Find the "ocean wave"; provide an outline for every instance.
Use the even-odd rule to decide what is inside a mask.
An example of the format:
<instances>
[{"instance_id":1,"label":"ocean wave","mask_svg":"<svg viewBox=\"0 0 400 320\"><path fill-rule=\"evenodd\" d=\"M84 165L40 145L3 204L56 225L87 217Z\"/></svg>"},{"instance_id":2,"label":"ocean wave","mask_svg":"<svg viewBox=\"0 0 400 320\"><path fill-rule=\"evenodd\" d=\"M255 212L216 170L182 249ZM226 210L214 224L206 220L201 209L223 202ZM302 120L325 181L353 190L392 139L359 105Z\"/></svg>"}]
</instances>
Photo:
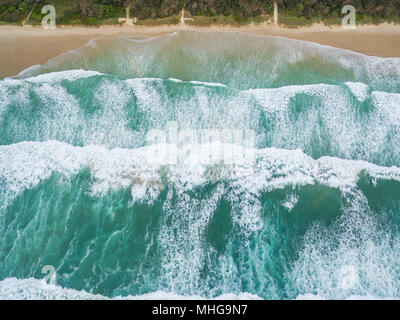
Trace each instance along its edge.
<instances>
[{"instance_id":1,"label":"ocean wave","mask_svg":"<svg viewBox=\"0 0 400 320\"><path fill-rule=\"evenodd\" d=\"M104 194L108 189L132 187L132 200L150 200L156 197L165 184L162 180L166 178L169 184L189 189L199 186L210 180L231 181L234 185L254 194L258 194L263 190L271 191L277 189L291 186L319 183L330 187L339 188L345 191L355 187L360 173L365 170L373 179L389 179L400 181L400 169L396 167L382 167L363 161L345 160L333 157L322 157L315 160L299 150L290 150L270 148L262 149L248 149L241 146L221 143L217 141L206 144L188 144L178 148L172 144L157 144L136 149L116 149L108 150L100 146L76 147L56 141L46 142L26 142L0 147L0 172L2 184L2 203L6 204L26 189L30 189L47 179L55 172L70 176L85 168L89 168L94 180L91 190L92 195ZM164 177L159 172L164 167ZM170 164L170 156L174 161Z\"/></svg>"},{"instance_id":2,"label":"ocean wave","mask_svg":"<svg viewBox=\"0 0 400 320\"><path fill-rule=\"evenodd\" d=\"M387 213L380 209L379 213L372 211L372 199L359 191L355 191L348 200L348 205L344 210L344 214L328 226L318 223L314 224L305 234L298 252L298 258L290 265L290 270L287 274L287 289L292 295L302 299L358 299L362 298L391 299L398 299L400 295L399 287L398 268L400 240L397 230L393 225L393 221L387 220ZM387 210L396 210L396 205Z\"/></svg>"},{"instance_id":3,"label":"ocean wave","mask_svg":"<svg viewBox=\"0 0 400 320\"><path fill-rule=\"evenodd\" d=\"M149 78L118 79L110 75L102 75L92 71L72 70L22 80L8 79L0 83L0 93L3 98L0 104L0 144L10 144L22 141L34 141L57 140L80 146L94 144L110 148L137 148L146 144L146 134L153 129L165 130L170 121L176 121L179 130L187 128L195 130L210 129L221 130L225 128L245 130L255 131L255 146L259 148L270 147L301 150L315 159L325 155L348 159L363 160L385 166L400 165L400 148L397 142L400 138L400 93L373 90L369 85L359 82L346 82L342 84L319 84L297 85L274 88L239 90L215 83L171 79Z\"/></svg>"},{"instance_id":4,"label":"ocean wave","mask_svg":"<svg viewBox=\"0 0 400 320\"><path fill-rule=\"evenodd\" d=\"M145 157L158 149L160 153L169 145L154 145L132 150L126 149L108 150L98 146L77 147L55 141L43 142L27 142L0 147L1 201L6 198L8 205L0 210L0 267L3 277L39 278L42 265L54 265L60 286L71 288L90 290L108 297L127 296L133 292L139 295L159 290L187 296L216 297L226 293L248 292L263 298L293 299L301 295L317 295L329 298L345 298L352 295L400 296L397 285L399 241L396 229L397 213L400 208L399 196L400 172L399 167L383 167L365 162L326 157L315 160L298 150L272 149L254 149L254 162L247 159L233 165L221 163L218 157L212 164L152 164ZM217 143L193 146L190 153L184 153L183 161L207 154L211 148L229 146ZM16 263L26 256L24 266Z\"/></svg>"}]
</instances>

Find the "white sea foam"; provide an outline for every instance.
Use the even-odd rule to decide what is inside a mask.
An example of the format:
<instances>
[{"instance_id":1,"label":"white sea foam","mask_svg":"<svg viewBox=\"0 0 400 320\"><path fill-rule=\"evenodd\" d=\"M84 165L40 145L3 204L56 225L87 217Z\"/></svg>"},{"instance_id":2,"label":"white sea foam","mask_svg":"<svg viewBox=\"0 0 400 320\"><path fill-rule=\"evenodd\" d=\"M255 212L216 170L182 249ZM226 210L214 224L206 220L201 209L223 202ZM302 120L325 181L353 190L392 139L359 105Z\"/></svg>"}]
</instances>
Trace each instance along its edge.
<instances>
[{"instance_id":1,"label":"white sea foam","mask_svg":"<svg viewBox=\"0 0 400 320\"><path fill-rule=\"evenodd\" d=\"M111 298L97 294L92 294L82 290L80 291L47 284L42 280L31 278L26 279L6 278L0 282L0 300L108 300ZM172 292L156 291L140 295L117 296L111 299L118 300L203 300L208 298L202 296L192 295L187 296L178 294ZM241 293L237 294L233 293L226 293L211 299L220 300L258 300L262 298L249 293Z\"/></svg>"},{"instance_id":2,"label":"white sea foam","mask_svg":"<svg viewBox=\"0 0 400 320\"><path fill-rule=\"evenodd\" d=\"M265 112L265 118L273 124L273 129L268 135L272 146L288 149L300 148L308 154L319 153L318 149L322 150L327 149L337 157L351 159L364 159L371 162L394 163L400 156L399 144L395 142L400 138L400 94L375 91L371 92L372 109L368 110L360 110L354 107L348 99L343 88L333 85L318 84L314 85L291 86L271 89L259 89L244 91L254 96ZM304 101L300 99L309 99Z\"/></svg>"},{"instance_id":3,"label":"white sea foam","mask_svg":"<svg viewBox=\"0 0 400 320\"><path fill-rule=\"evenodd\" d=\"M69 70L63 71L53 72L42 74L27 78L24 80L26 81L34 83L51 82L51 83L63 81L63 80L72 81L82 78L86 78L99 75L102 75L102 73L95 71L88 71L80 69L76 69L78 70Z\"/></svg>"},{"instance_id":4,"label":"white sea foam","mask_svg":"<svg viewBox=\"0 0 400 320\"><path fill-rule=\"evenodd\" d=\"M198 81L193 80L191 81L184 81L179 79L173 78L169 78L167 79L173 82L180 83L186 83L184 82L190 83L196 85L200 85L214 87L227 87L227 86L221 83L210 82Z\"/></svg>"},{"instance_id":5,"label":"white sea foam","mask_svg":"<svg viewBox=\"0 0 400 320\"><path fill-rule=\"evenodd\" d=\"M371 94L371 98L375 107L377 110L377 115L382 118L386 123L400 125L400 93L392 93L377 91L373 91Z\"/></svg>"},{"instance_id":6,"label":"white sea foam","mask_svg":"<svg viewBox=\"0 0 400 320\"><path fill-rule=\"evenodd\" d=\"M368 96L368 87L366 84L359 82L345 82L345 84L350 90L357 99L361 102L365 101Z\"/></svg>"},{"instance_id":7,"label":"white sea foam","mask_svg":"<svg viewBox=\"0 0 400 320\"><path fill-rule=\"evenodd\" d=\"M379 297L372 295L349 295L344 298L344 300L398 300L398 298L392 297ZM306 294L301 294L296 297L296 300L328 300L329 298L320 295Z\"/></svg>"},{"instance_id":8,"label":"white sea foam","mask_svg":"<svg viewBox=\"0 0 400 320\"><path fill-rule=\"evenodd\" d=\"M295 207L299 199L298 198L295 194L289 194L286 198L282 203L283 206L290 211Z\"/></svg>"},{"instance_id":9,"label":"white sea foam","mask_svg":"<svg viewBox=\"0 0 400 320\"><path fill-rule=\"evenodd\" d=\"M375 213L371 211L368 201L364 194L356 189L350 192L347 205L343 208L344 212L336 221L328 226L319 223L308 229L304 237L296 260L292 264L286 278L286 289L300 299L325 299L398 298L400 294L399 284L399 265L400 239L398 235L392 233L389 227L380 225Z\"/></svg>"},{"instance_id":10,"label":"white sea foam","mask_svg":"<svg viewBox=\"0 0 400 320\"><path fill-rule=\"evenodd\" d=\"M345 82L359 101L364 101L366 94L371 97L371 107L361 110L354 106L345 88L336 85L318 84L287 86L278 88L254 89L241 91L226 87L222 84L202 82L193 86L194 92L188 97L183 94L171 95L168 82L185 82L177 79L141 78L122 80L112 80L103 79L97 86L93 97L89 92L87 99L92 105L80 105L80 98L73 95L70 90L63 88L59 80L66 79L74 80L99 74L93 71L71 70L42 75L24 80L7 79L0 83L0 93L3 98L0 104L0 121L7 110L18 107L22 111L18 113L10 112L8 128L11 137L14 132L15 141L28 140L56 140L72 143L103 145L108 148L119 147L130 148L143 145L146 133L150 128L163 129L168 121L176 121L180 128L190 128L195 130L220 128L252 129L256 134L256 145L265 145L266 140L270 146L288 149L300 149L309 154L320 156L327 153L346 159L361 159L380 164L397 163L400 158L400 146L396 142L400 137L400 94L373 90L369 94L369 88L359 82ZM31 93L46 93L51 99L41 99L43 115L37 121L37 131L23 127L21 120L32 106ZM141 121L132 118L131 112L134 107L138 108L135 114ZM85 113L88 106L94 109L90 114ZM221 87L221 92L217 91L215 86Z\"/></svg>"},{"instance_id":11,"label":"white sea foam","mask_svg":"<svg viewBox=\"0 0 400 320\"><path fill-rule=\"evenodd\" d=\"M35 65L31 66L23 70L16 75L19 76L23 77L25 75L29 75L30 73L35 72L35 71L40 69L41 67L41 65Z\"/></svg>"},{"instance_id":12,"label":"white sea foam","mask_svg":"<svg viewBox=\"0 0 400 320\"><path fill-rule=\"evenodd\" d=\"M90 168L94 181L91 190L93 195L103 194L111 188L125 188L139 184L145 184L149 187L161 190L163 186L159 170L165 167L167 183L187 189L202 185L208 181L226 180L246 191L256 194L263 190L269 191L283 187L318 183L345 190L356 187L359 173L364 170L375 179L392 179L400 181L400 169L396 167L382 167L363 161L344 160L333 157L322 157L315 160L298 150L288 150L272 148L248 150L243 148L243 154L254 154L254 162L245 157L229 164L224 164L225 156L221 153L206 155L217 149L223 149L230 145L214 142L210 144L185 146L178 150L181 161L176 164L168 165L161 160L150 163L149 157L164 156L170 148L177 148L168 144L148 146L136 149L116 149L108 150L99 146L76 147L57 141L46 142L24 142L0 147L0 173L3 183L2 195L7 203L26 189L33 188L56 171L69 177L85 167ZM213 162L206 165L190 160L193 156L195 159L212 158ZM138 194L145 194L142 189ZM190 153L185 152L189 149Z\"/></svg>"},{"instance_id":13,"label":"white sea foam","mask_svg":"<svg viewBox=\"0 0 400 320\"><path fill-rule=\"evenodd\" d=\"M212 82L196 81L192 80L194 81L188 81L192 84L198 85L202 85L214 87L226 87L226 85L219 83Z\"/></svg>"},{"instance_id":14,"label":"white sea foam","mask_svg":"<svg viewBox=\"0 0 400 320\"><path fill-rule=\"evenodd\" d=\"M92 294L82 290L71 289L53 285L48 285L42 280L31 278L23 279L11 278L7 278L0 281L0 300L111 300L201 300L261 300L262 298L256 295L249 293L225 293L212 298L208 298L197 295L183 295L172 292L158 291L138 295L118 296L111 298L98 294ZM384 297L367 294L363 295L351 294L340 299L349 300L386 300L399 299L395 297ZM322 295L312 294L300 294L295 298L298 300L323 300L332 299L332 297L327 297Z\"/></svg>"}]
</instances>

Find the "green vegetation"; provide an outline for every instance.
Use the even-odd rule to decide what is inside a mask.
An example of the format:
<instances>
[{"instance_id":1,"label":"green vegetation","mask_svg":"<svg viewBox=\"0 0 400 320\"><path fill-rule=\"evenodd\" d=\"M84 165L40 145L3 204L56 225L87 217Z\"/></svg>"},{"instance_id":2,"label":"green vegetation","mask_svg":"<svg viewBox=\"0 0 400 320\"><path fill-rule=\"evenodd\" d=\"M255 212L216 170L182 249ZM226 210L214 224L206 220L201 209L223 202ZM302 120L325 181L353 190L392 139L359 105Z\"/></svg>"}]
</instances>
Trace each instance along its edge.
<instances>
[{"instance_id":1,"label":"green vegetation","mask_svg":"<svg viewBox=\"0 0 400 320\"><path fill-rule=\"evenodd\" d=\"M179 24L180 16L181 15L175 14L170 16L161 18L145 18L147 19L138 20L136 24L139 25L148 26L167 25L174 25Z\"/></svg>"},{"instance_id":2,"label":"green vegetation","mask_svg":"<svg viewBox=\"0 0 400 320\"><path fill-rule=\"evenodd\" d=\"M145 25L179 24L180 10L184 7L187 13L194 19L187 24L202 26L213 24L230 25L242 25L250 23L260 23L272 20L273 6L273 0L158 0L0 0L0 24L22 24L28 16L29 12L33 9L27 23L34 25L40 25L43 15L40 9L45 5L54 5L57 13L57 25L84 25L97 26L105 24L118 24L118 19L126 16L125 8L130 7L130 16L138 19L136 24ZM400 0L302 0L298 1L292 0L277 0L279 9L279 17L280 23L290 26L308 25L317 22L323 22L327 24L340 24L342 16L341 10L344 5L351 4L356 8L357 16L357 23L400 22Z\"/></svg>"}]
</instances>

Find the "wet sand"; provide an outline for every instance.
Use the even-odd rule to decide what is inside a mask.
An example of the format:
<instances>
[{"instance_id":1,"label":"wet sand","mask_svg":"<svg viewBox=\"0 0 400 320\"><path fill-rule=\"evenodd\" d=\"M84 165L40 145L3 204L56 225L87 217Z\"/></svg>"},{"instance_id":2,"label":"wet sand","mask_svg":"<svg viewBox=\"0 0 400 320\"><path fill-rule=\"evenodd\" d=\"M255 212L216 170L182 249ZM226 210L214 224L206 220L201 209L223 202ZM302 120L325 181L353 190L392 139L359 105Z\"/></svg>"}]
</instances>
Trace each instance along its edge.
<instances>
[{"instance_id":1,"label":"wet sand","mask_svg":"<svg viewBox=\"0 0 400 320\"><path fill-rule=\"evenodd\" d=\"M352 50L364 54L383 57L400 57L400 26L387 24L376 26L359 26L354 30L344 30L340 26L330 27L319 25L314 25L310 27L290 29L269 24L238 27L213 26L209 27L172 26L149 27L129 26L121 27L111 26L95 28L79 27L59 27L54 30L44 30L39 27L28 27L6 26L0 27L0 78L14 75L31 66L41 64L54 57L64 52L78 48L82 46L92 39L99 38L111 38L121 36L128 36L137 40L182 30L233 31L244 32L261 35L277 36L314 42L325 45Z\"/></svg>"}]
</instances>

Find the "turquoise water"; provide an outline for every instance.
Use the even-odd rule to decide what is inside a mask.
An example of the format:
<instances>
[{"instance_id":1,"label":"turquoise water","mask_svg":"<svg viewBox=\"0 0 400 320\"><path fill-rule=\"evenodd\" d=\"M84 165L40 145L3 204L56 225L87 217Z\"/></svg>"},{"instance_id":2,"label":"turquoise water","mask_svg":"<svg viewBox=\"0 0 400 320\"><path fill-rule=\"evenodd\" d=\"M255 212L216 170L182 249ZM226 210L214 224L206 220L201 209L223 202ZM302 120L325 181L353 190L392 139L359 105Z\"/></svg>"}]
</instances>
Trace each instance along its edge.
<instances>
[{"instance_id":1,"label":"turquoise water","mask_svg":"<svg viewBox=\"0 0 400 320\"><path fill-rule=\"evenodd\" d=\"M213 298L217 297L279 299L312 298L336 299L357 298L400 298L400 59L370 57L352 52L289 39L255 36L240 33L181 32L144 40L126 38L93 40L80 49L69 52L0 82L0 298ZM231 148L246 153L237 161L229 162L220 151ZM55 286L48 286L41 280L46 277L45 265L55 269ZM174 147L174 135L188 131L194 133L195 141L181 140ZM147 136L155 130L165 133L165 139L151 145ZM221 132L237 132L242 138L237 140ZM203 138L202 133L211 131L219 138ZM204 157L213 161L187 161ZM166 149L169 161L161 161Z\"/></svg>"}]
</instances>

